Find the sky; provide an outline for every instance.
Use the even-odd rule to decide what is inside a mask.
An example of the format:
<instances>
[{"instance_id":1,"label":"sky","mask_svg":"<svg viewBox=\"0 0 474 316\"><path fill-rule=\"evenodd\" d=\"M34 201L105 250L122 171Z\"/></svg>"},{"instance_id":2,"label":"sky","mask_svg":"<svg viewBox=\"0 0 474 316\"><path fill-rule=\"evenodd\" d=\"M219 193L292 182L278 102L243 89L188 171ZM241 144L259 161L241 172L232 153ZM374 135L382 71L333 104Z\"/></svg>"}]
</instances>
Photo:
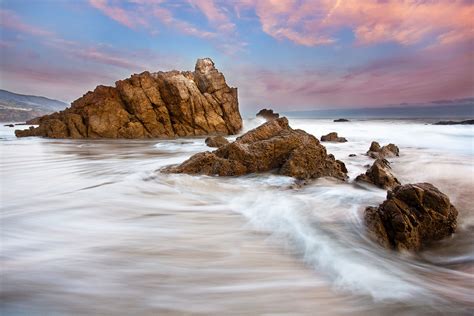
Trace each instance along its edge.
<instances>
[{"instance_id":1,"label":"sky","mask_svg":"<svg viewBox=\"0 0 474 316\"><path fill-rule=\"evenodd\" d=\"M405 103L421 103L470 97L474 96L474 0L401 0L397 1L385 0L233 0L0 0L0 88L19 93L40 95L71 102L99 84L110 85L135 73L164 70L193 70L196 58L211 57L230 85L238 87L240 108L249 112L266 106L279 111L373 107Z\"/></svg>"}]
</instances>

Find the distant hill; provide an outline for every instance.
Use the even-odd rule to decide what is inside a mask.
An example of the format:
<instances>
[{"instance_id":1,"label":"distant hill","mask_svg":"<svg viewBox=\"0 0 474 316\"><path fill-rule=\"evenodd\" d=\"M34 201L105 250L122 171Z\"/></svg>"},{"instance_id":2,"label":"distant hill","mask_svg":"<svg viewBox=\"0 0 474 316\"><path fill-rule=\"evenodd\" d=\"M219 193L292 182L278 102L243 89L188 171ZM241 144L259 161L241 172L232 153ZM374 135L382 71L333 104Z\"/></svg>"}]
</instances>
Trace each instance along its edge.
<instances>
[{"instance_id":1,"label":"distant hill","mask_svg":"<svg viewBox=\"0 0 474 316\"><path fill-rule=\"evenodd\" d=\"M374 108L360 108L338 109L311 110L305 111L293 111L282 113L288 117L303 118L352 118L357 119L380 118L474 118L474 98L465 98L463 99L447 100L433 101L429 103L417 104L407 104L407 103Z\"/></svg>"},{"instance_id":2,"label":"distant hill","mask_svg":"<svg viewBox=\"0 0 474 316\"><path fill-rule=\"evenodd\" d=\"M64 109L70 105L64 102L40 96L28 95L23 95L0 89L0 122L21 122L40 116Z\"/></svg>"}]
</instances>

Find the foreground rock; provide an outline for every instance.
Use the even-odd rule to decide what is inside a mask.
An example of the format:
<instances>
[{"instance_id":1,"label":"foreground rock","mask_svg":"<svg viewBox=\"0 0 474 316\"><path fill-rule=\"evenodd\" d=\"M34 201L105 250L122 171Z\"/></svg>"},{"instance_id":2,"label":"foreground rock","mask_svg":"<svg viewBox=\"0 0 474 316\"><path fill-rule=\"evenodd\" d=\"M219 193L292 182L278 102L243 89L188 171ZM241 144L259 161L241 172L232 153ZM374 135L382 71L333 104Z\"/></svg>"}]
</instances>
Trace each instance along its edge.
<instances>
[{"instance_id":1,"label":"foreground rock","mask_svg":"<svg viewBox=\"0 0 474 316\"><path fill-rule=\"evenodd\" d=\"M374 207L368 207L365 211L365 219L368 231L373 238L379 242L382 246L400 251L401 250L419 251L429 244L451 235L455 232L458 213L456 209L450 202L449 198L435 187L428 183L418 183L405 185L396 187L393 191L388 191L387 198L378 208Z\"/></svg>"},{"instance_id":2,"label":"foreground rock","mask_svg":"<svg viewBox=\"0 0 474 316\"><path fill-rule=\"evenodd\" d=\"M16 132L17 137L30 136L39 136L55 138L167 138L219 134L235 134L242 128L242 120L238 108L237 89L228 86L222 73L218 72L210 58L197 60L194 72L183 72L175 71L151 73L145 72L117 82L115 87L98 86L93 92L89 92L72 103L71 107L63 111L44 116L39 119L39 127Z\"/></svg>"},{"instance_id":3,"label":"foreground rock","mask_svg":"<svg viewBox=\"0 0 474 316\"><path fill-rule=\"evenodd\" d=\"M355 181L370 183L378 187L385 189L392 189L397 186L401 184L391 171L390 165L388 161L384 159L377 159L373 164L366 172L365 174L362 174L356 177Z\"/></svg>"},{"instance_id":4,"label":"foreground rock","mask_svg":"<svg viewBox=\"0 0 474 316\"><path fill-rule=\"evenodd\" d=\"M391 157L399 156L399 149L396 145L392 144L389 144L382 147L380 145L378 142L373 141L367 153L368 156L375 159L379 158L383 159Z\"/></svg>"},{"instance_id":5,"label":"foreground rock","mask_svg":"<svg viewBox=\"0 0 474 316\"><path fill-rule=\"evenodd\" d=\"M295 130L290 127L287 119L283 117L266 123L237 138L235 142L226 145L213 152L205 152L196 154L181 164L163 169L164 172L229 176L235 176L258 172L264 172L272 170L276 170L278 174L290 176L300 179L307 179L327 176L343 180L347 179L347 171L343 162L336 160L333 155L328 155L324 146L313 136L301 130Z\"/></svg>"},{"instance_id":6,"label":"foreground rock","mask_svg":"<svg viewBox=\"0 0 474 316\"><path fill-rule=\"evenodd\" d=\"M225 137L221 136L212 136L205 139L205 141L206 145L210 147L214 147L218 148L223 146L229 144L229 142Z\"/></svg>"},{"instance_id":7,"label":"foreground rock","mask_svg":"<svg viewBox=\"0 0 474 316\"><path fill-rule=\"evenodd\" d=\"M351 122L347 119L342 118L338 119L333 120L333 122Z\"/></svg>"},{"instance_id":8,"label":"foreground rock","mask_svg":"<svg viewBox=\"0 0 474 316\"><path fill-rule=\"evenodd\" d=\"M261 109L256 115L257 117L261 117L268 121L274 120L279 118L279 114L274 112L272 109Z\"/></svg>"},{"instance_id":9,"label":"foreground rock","mask_svg":"<svg viewBox=\"0 0 474 316\"><path fill-rule=\"evenodd\" d=\"M343 137L339 137L337 133L336 132L332 132L330 133L322 136L321 139L322 142L347 142L347 139Z\"/></svg>"},{"instance_id":10,"label":"foreground rock","mask_svg":"<svg viewBox=\"0 0 474 316\"><path fill-rule=\"evenodd\" d=\"M465 120L463 121L440 121L433 124L434 125L472 125L474 124L474 120Z\"/></svg>"}]
</instances>

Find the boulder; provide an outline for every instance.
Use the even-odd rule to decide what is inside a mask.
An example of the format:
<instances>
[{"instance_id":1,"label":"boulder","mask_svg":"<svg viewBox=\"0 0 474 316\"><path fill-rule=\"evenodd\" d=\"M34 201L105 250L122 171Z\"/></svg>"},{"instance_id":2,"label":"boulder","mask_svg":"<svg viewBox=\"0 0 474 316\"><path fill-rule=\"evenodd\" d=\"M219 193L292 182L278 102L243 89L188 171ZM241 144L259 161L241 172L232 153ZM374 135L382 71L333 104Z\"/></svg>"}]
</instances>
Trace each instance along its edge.
<instances>
[{"instance_id":1,"label":"boulder","mask_svg":"<svg viewBox=\"0 0 474 316\"><path fill-rule=\"evenodd\" d=\"M197 136L217 134L222 135L237 134L243 125L238 106L237 89L228 86L223 75L215 68L211 58L197 59L194 72L187 71L183 72L175 71L151 73L147 71L116 82L115 87L100 86L72 103L71 108L35 119L36 128L16 132L17 137L30 136L39 136L57 138L170 138L188 136Z\"/></svg>"},{"instance_id":2,"label":"boulder","mask_svg":"<svg viewBox=\"0 0 474 316\"><path fill-rule=\"evenodd\" d=\"M399 156L399 148L395 145L391 143L382 147L381 147L379 143L375 141L373 141L367 153L368 156L375 159L379 158L383 159L391 157Z\"/></svg>"},{"instance_id":3,"label":"boulder","mask_svg":"<svg viewBox=\"0 0 474 316\"><path fill-rule=\"evenodd\" d=\"M338 119L333 120L333 122L351 122L347 119L342 118Z\"/></svg>"},{"instance_id":4,"label":"boulder","mask_svg":"<svg viewBox=\"0 0 474 316\"><path fill-rule=\"evenodd\" d=\"M330 133L322 136L321 139L322 142L347 142L347 139L343 137L339 137L337 133L336 132L332 132Z\"/></svg>"},{"instance_id":5,"label":"boulder","mask_svg":"<svg viewBox=\"0 0 474 316\"><path fill-rule=\"evenodd\" d=\"M343 180L347 179L347 170L344 163L335 159L333 155L328 155L324 146L313 136L301 130L294 130L289 126L287 118L283 117L267 122L237 138L234 142L227 144L212 152L198 153L179 165L164 168L162 172L173 173L202 174L209 175L234 176L274 170L279 174L294 177L298 179L309 179L327 176Z\"/></svg>"},{"instance_id":6,"label":"boulder","mask_svg":"<svg viewBox=\"0 0 474 316\"><path fill-rule=\"evenodd\" d=\"M218 148L228 144L229 142L225 137L221 136L211 136L205 139L205 141L206 145L210 147L216 147Z\"/></svg>"},{"instance_id":7,"label":"boulder","mask_svg":"<svg viewBox=\"0 0 474 316\"><path fill-rule=\"evenodd\" d=\"M365 182L373 184L378 187L385 189L391 189L401 184L392 172L389 162L387 160L378 158L380 159L376 159L372 166L367 170L365 174L362 174L356 177L355 181Z\"/></svg>"},{"instance_id":8,"label":"boulder","mask_svg":"<svg viewBox=\"0 0 474 316\"><path fill-rule=\"evenodd\" d=\"M418 251L422 249L433 242L440 240L454 233L456 229L458 212L455 207L451 204L448 197L431 184L427 183L400 185L387 193L387 198L382 204L377 207L370 207L366 208L364 216L367 229L371 237L375 239L382 246L390 249L399 250Z\"/></svg>"},{"instance_id":9,"label":"boulder","mask_svg":"<svg viewBox=\"0 0 474 316\"><path fill-rule=\"evenodd\" d=\"M256 115L257 117L261 117L265 119L267 121L269 121L280 118L279 117L279 114L274 112L272 109L261 109Z\"/></svg>"}]
</instances>

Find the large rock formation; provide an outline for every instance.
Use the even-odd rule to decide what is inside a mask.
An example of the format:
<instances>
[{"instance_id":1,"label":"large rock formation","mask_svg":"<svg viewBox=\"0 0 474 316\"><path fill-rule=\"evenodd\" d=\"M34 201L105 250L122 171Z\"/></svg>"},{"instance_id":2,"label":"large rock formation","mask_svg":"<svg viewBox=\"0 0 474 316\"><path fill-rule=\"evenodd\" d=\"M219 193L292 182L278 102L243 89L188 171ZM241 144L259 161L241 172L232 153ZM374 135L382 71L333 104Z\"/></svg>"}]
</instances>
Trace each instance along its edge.
<instances>
[{"instance_id":1,"label":"large rock formation","mask_svg":"<svg viewBox=\"0 0 474 316\"><path fill-rule=\"evenodd\" d=\"M261 117L268 121L275 120L273 119L278 119L280 115L272 110L273 109L261 109L256 115L257 117Z\"/></svg>"},{"instance_id":2,"label":"large rock formation","mask_svg":"<svg viewBox=\"0 0 474 316\"><path fill-rule=\"evenodd\" d=\"M367 155L375 159L379 158L383 159L391 157L399 156L399 148L395 145L391 143L382 147L381 147L379 143L375 141L373 141L368 151L367 150Z\"/></svg>"},{"instance_id":3,"label":"large rock formation","mask_svg":"<svg viewBox=\"0 0 474 316\"><path fill-rule=\"evenodd\" d=\"M387 198L378 208L374 207L368 207L365 211L365 219L368 231L374 239L378 241L383 247L399 250L403 250L418 251L431 242L436 241L451 235L456 229L458 213L456 209L450 202L449 198L435 187L428 183L418 183L405 185L396 187L393 191L388 191Z\"/></svg>"},{"instance_id":4,"label":"large rock formation","mask_svg":"<svg viewBox=\"0 0 474 316\"><path fill-rule=\"evenodd\" d=\"M211 58L197 60L194 72L183 72L175 71L151 73L147 72L132 76L128 79L117 81L115 87L98 86L93 92L89 92L72 103L71 107L63 111L40 117L39 127L16 132L17 137L30 136L39 136L55 138L166 138L215 134L235 134L242 128L242 121L238 107L237 89L228 86L223 75L215 68Z\"/></svg>"},{"instance_id":5,"label":"large rock formation","mask_svg":"<svg viewBox=\"0 0 474 316\"><path fill-rule=\"evenodd\" d=\"M373 164L366 172L365 174L362 174L356 177L355 181L360 181L370 183L381 188L386 189L391 189L401 184L391 171L390 165L388 161L384 159L377 159Z\"/></svg>"},{"instance_id":6,"label":"large rock formation","mask_svg":"<svg viewBox=\"0 0 474 316\"><path fill-rule=\"evenodd\" d=\"M332 132L325 135L321 136L321 141L324 142L347 142L347 139L343 137L339 137L337 133L336 132Z\"/></svg>"},{"instance_id":7,"label":"large rock formation","mask_svg":"<svg viewBox=\"0 0 474 316\"><path fill-rule=\"evenodd\" d=\"M231 176L275 170L280 174L294 177L298 179L307 179L327 176L345 180L347 172L344 163L335 159L333 155L328 155L324 146L313 136L301 130L295 130L290 127L285 117L267 122L239 137L236 141L211 152L198 153L179 165L165 168L163 172Z\"/></svg>"}]
</instances>

